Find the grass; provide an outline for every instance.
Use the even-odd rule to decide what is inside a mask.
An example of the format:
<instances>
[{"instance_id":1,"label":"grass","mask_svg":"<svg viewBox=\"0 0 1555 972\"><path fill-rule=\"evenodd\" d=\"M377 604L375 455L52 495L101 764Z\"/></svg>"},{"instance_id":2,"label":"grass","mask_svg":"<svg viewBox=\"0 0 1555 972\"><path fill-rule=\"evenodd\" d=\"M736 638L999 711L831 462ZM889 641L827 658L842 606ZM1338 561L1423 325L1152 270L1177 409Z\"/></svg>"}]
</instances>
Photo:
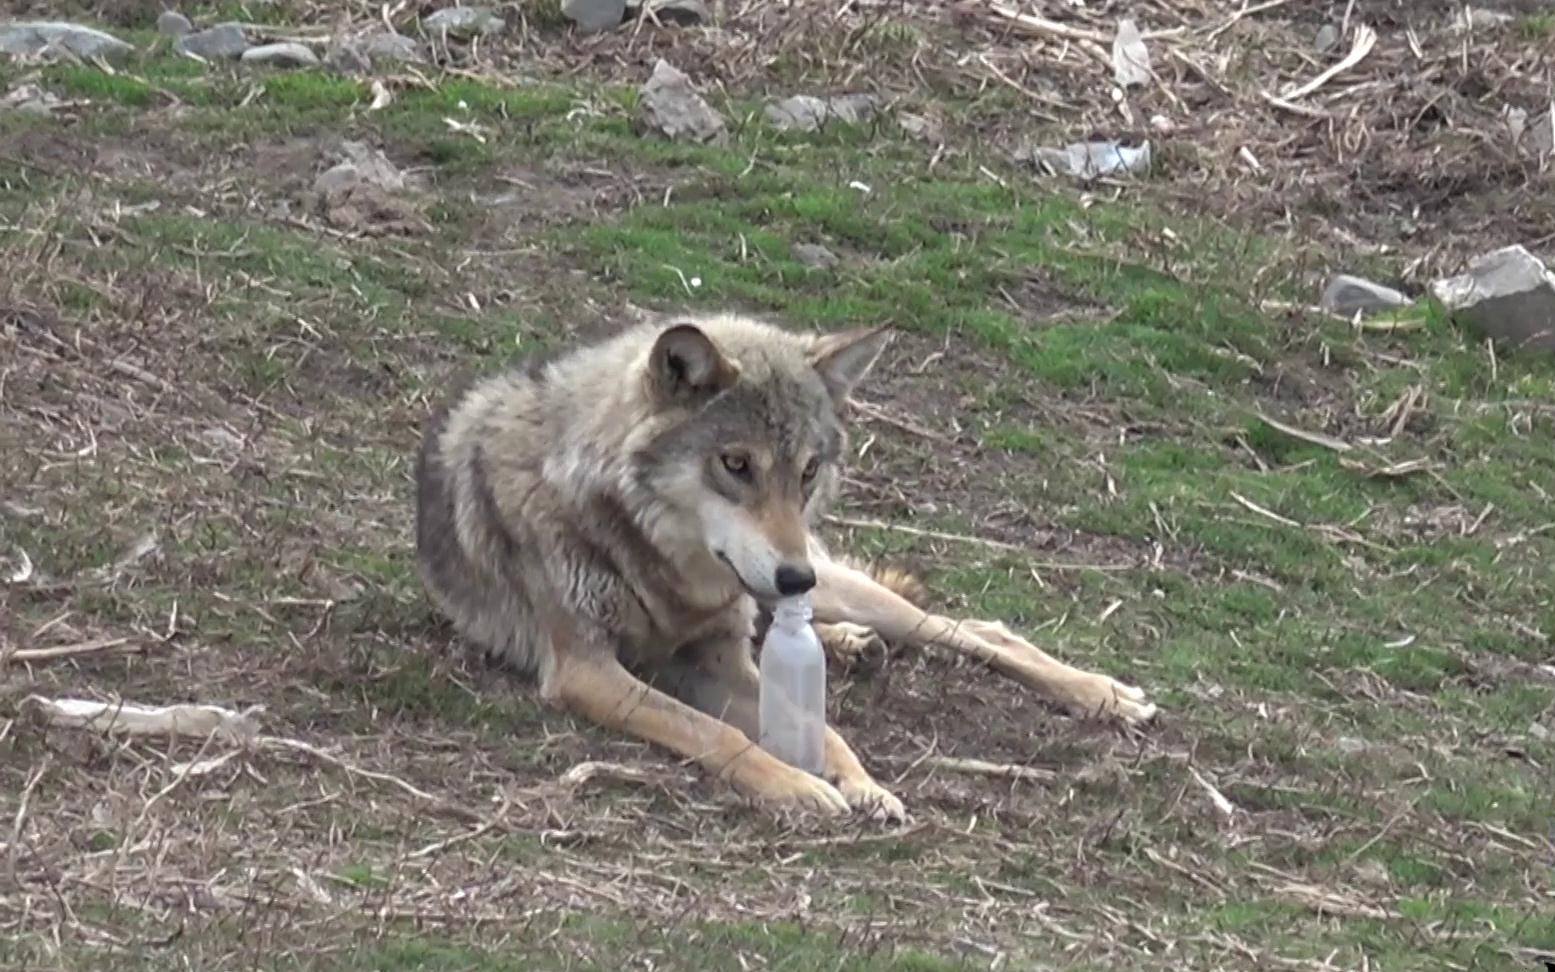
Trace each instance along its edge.
<instances>
[{"instance_id":1,"label":"grass","mask_svg":"<svg viewBox=\"0 0 1555 972\"><path fill-rule=\"evenodd\" d=\"M1419 328L1387 335L1265 310L1264 298L1299 299L1310 252L1297 241L1192 213L1141 189L1111 200L1044 188L975 148L936 162L889 121L803 136L771 130L748 97L728 145L679 146L633 134L631 89L590 82L512 86L446 76L374 113L363 85L312 71L250 79L154 54L116 75L61 64L37 75L54 92L95 102L74 125L0 115L0 250L14 270L0 288L5 466L0 556L27 551L42 583L0 590L0 647L123 639L138 650L7 669L0 687L0 793L11 872L0 880L1 957L22 968L164 961L313 969L649 968L922 969L1153 966L1520 968L1555 943L1550 920L1550 723L1549 480L1555 369L1546 359L1492 358L1429 308L1408 312ZM745 307L817 329L890 319L902 335L863 392L849 512L885 525L849 530L852 546L917 567L957 614L1003 618L1068 660L1143 684L1167 709L1161 725L1137 737L1063 719L997 677L934 655L899 655L879 673L835 672L835 719L916 818L903 832L775 824L652 750L543 709L529 689L458 656L421 596L410 556L410 459L423 417L455 377L597 329L625 303ZM111 743L10 721L27 693L263 704L266 732L307 739L349 765L257 751L189 777L175 771L198 747ZM329 136L365 137L421 176L426 232L383 236L332 227L305 197ZM922 763L931 752L1045 769L1052 782L986 780ZM556 778L588 759L628 764L639 773L567 787ZM1343 453L1282 432L1263 417L1350 443ZM822 270L795 257L794 243L822 244L840 259ZM485 142L454 132L445 117L481 124ZM1014 544L940 541L902 527ZM1207 786L1237 808L1222 819ZM911 46L900 31L867 42Z\"/></svg>"}]
</instances>

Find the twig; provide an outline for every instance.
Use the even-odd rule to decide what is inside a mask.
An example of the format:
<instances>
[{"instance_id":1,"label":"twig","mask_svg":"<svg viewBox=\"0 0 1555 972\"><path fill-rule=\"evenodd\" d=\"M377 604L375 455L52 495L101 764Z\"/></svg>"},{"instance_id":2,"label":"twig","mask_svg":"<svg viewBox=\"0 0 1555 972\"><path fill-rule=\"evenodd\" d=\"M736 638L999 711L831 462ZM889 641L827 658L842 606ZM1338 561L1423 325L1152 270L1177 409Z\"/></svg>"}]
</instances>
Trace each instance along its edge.
<instances>
[{"instance_id":1,"label":"twig","mask_svg":"<svg viewBox=\"0 0 1555 972\"><path fill-rule=\"evenodd\" d=\"M996 540L888 523L881 521L846 517L828 514L824 520L835 525L858 529L870 529L901 533L907 535L975 545L1029 556L1035 552L1020 546ZM1110 565L1086 563L1062 563L1043 561L1029 563L1032 568L1051 570L1074 570L1123 571L1131 568L1125 565Z\"/></svg>"},{"instance_id":2,"label":"twig","mask_svg":"<svg viewBox=\"0 0 1555 972\"><path fill-rule=\"evenodd\" d=\"M1230 495L1235 500L1249 510L1281 524L1298 528L1304 528L1303 524L1267 509L1233 491Z\"/></svg>"},{"instance_id":3,"label":"twig","mask_svg":"<svg viewBox=\"0 0 1555 972\"><path fill-rule=\"evenodd\" d=\"M1286 101L1295 101L1313 92L1339 74L1357 65L1370 53L1377 41L1377 33L1366 24L1358 24L1355 30L1355 36L1351 49L1344 59L1321 73L1306 84L1294 89L1283 92L1279 97Z\"/></svg>"},{"instance_id":4,"label":"twig","mask_svg":"<svg viewBox=\"0 0 1555 972\"><path fill-rule=\"evenodd\" d=\"M1052 782L1059 779L1059 774L1053 771L1014 764L990 762L976 759L941 756L932 756L922 761L920 765L966 774L1000 778Z\"/></svg>"},{"instance_id":5,"label":"twig","mask_svg":"<svg viewBox=\"0 0 1555 972\"><path fill-rule=\"evenodd\" d=\"M13 819L11 838L8 849L12 886L21 886L17 873L22 833L29 801L33 791L49 767L48 757L46 753L35 772L31 774L23 788L17 809Z\"/></svg>"},{"instance_id":6,"label":"twig","mask_svg":"<svg viewBox=\"0 0 1555 972\"><path fill-rule=\"evenodd\" d=\"M1229 822L1235 819L1237 808L1213 785L1206 780L1195 767L1189 766L1189 772L1193 779L1206 793L1216 810Z\"/></svg>"},{"instance_id":7,"label":"twig","mask_svg":"<svg viewBox=\"0 0 1555 972\"><path fill-rule=\"evenodd\" d=\"M948 445L953 444L953 440L947 436L904 419L897 418L888 414L879 406L852 397L848 404L866 417L917 436Z\"/></svg>"},{"instance_id":8,"label":"twig","mask_svg":"<svg viewBox=\"0 0 1555 972\"><path fill-rule=\"evenodd\" d=\"M8 654L0 651L0 663L23 663L75 656L111 650L128 644L131 639L127 637L95 639L77 643L32 649L18 649ZM125 653L136 653L144 650L144 646L136 644L125 649Z\"/></svg>"},{"instance_id":9,"label":"twig","mask_svg":"<svg viewBox=\"0 0 1555 972\"><path fill-rule=\"evenodd\" d=\"M1271 427L1294 438L1342 453L1350 451L1355 447L1350 443L1322 433L1311 432L1287 425L1272 418L1260 411L1255 413L1260 420Z\"/></svg>"}]
</instances>

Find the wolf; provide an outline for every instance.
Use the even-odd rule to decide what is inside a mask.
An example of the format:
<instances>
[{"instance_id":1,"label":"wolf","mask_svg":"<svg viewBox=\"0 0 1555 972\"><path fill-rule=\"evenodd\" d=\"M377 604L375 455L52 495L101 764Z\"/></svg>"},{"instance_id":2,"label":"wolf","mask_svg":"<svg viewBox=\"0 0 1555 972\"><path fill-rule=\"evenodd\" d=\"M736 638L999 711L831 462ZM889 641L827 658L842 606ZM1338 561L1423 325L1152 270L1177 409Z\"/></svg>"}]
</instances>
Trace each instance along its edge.
<instances>
[{"instance_id":1,"label":"wolf","mask_svg":"<svg viewBox=\"0 0 1555 972\"><path fill-rule=\"evenodd\" d=\"M836 729L827 729L824 772L815 776L772 757L758 746L757 628L779 598L809 595L817 632L835 657L877 637L893 644L941 647L973 657L1072 711L1144 723L1157 711L1139 688L1057 661L999 622L951 619L918 606L916 580L899 571L866 569L828 553L812 528L834 498L849 442L843 407L894 333L886 326L809 333L746 314L712 313L661 317L623 326L610 335L476 379L451 392L426 423L415 465L417 570L431 601L462 639L496 662L533 678L544 703L675 753L765 806L906 820L903 802L875 781Z\"/></svg>"}]
</instances>

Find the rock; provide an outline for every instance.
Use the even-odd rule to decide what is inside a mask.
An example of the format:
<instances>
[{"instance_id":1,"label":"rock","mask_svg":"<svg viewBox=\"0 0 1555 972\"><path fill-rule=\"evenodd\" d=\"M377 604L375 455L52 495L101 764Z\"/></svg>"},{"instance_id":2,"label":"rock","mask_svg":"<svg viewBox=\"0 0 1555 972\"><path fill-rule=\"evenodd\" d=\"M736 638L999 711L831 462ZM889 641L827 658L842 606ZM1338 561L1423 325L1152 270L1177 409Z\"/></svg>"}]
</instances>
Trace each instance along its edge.
<instances>
[{"instance_id":1,"label":"rock","mask_svg":"<svg viewBox=\"0 0 1555 972\"><path fill-rule=\"evenodd\" d=\"M315 191L328 195L357 185L366 184L391 192L403 190L405 186L404 175L380 150L357 141L345 141L339 146L340 161L316 177L314 184Z\"/></svg>"},{"instance_id":2,"label":"rock","mask_svg":"<svg viewBox=\"0 0 1555 972\"><path fill-rule=\"evenodd\" d=\"M134 50L134 46L103 31L66 22L24 22L0 23L0 53L15 56L37 56L51 49L60 49L83 59L101 58L108 59L122 58Z\"/></svg>"},{"instance_id":3,"label":"rock","mask_svg":"<svg viewBox=\"0 0 1555 972\"><path fill-rule=\"evenodd\" d=\"M380 31L366 37L362 43L362 50L374 65L403 62L408 63L425 63L426 57L419 45L414 39L391 31Z\"/></svg>"},{"instance_id":4,"label":"rock","mask_svg":"<svg viewBox=\"0 0 1555 972\"><path fill-rule=\"evenodd\" d=\"M1049 147L1024 147L1016 152L1016 160L1028 162L1047 168L1058 174L1067 175L1084 181L1118 173L1139 173L1149 169L1151 156L1149 141L1136 148L1127 147L1115 142L1091 142L1071 144L1061 149Z\"/></svg>"},{"instance_id":5,"label":"rock","mask_svg":"<svg viewBox=\"0 0 1555 972\"><path fill-rule=\"evenodd\" d=\"M179 52L205 60L237 59L251 47L241 23L227 22L180 37L174 46Z\"/></svg>"},{"instance_id":6,"label":"rock","mask_svg":"<svg viewBox=\"0 0 1555 972\"><path fill-rule=\"evenodd\" d=\"M1355 755L1367 750L1369 746L1366 741L1355 737L1342 736L1335 739L1335 748L1341 752L1350 755Z\"/></svg>"},{"instance_id":7,"label":"rock","mask_svg":"<svg viewBox=\"0 0 1555 972\"><path fill-rule=\"evenodd\" d=\"M709 13L703 0L646 0L625 0L626 11L632 16L637 16L644 5L660 23L693 26L708 19Z\"/></svg>"},{"instance_id":8,"label":"rock","mask_svg":"<svg viewBox=\"0 0 1555 972\"><path fill-rule=\"evenodd\" d=\"M796 95L767 105L764 112L768 120L777 128L786 130L815 131L828 122L857 123L872 117L878 108L878 99L868 94L849 94L826 98L803 95Z\"/></svg>"},{"instance_id":9,"label":"rock","mask_svg":"<svg viewBox=\"0 0 1555 972\"><path fill-rule=\"evenodd\" d=\"M1357 312L1367 314L1408 306L1411 302L1407 296L1392 288L1352 275L1338 274L1331 279L1325 288L1320 301L1323 308L1346 317L1353 317Z\"/></svg>"},{"instance_id":10,"label":"rock","mask_svg":"<svg viewBox=\"0 0 1555 972\"><path fill-rule=\"evenodd\" d=\"M312 67L320 64L320 59L310 48L303 44L294 42L283 42L249 48L241 54L240 60L245 63L265 64L282 67Z\"/></svg>"},{"instance_id":11,"label":"rock","mask_svg":"<svg viewBox=\"0 0 1555 972\"><path fill-rule=\"evenodd\" d=\"M1522 119L1521 131L1517 132L1519 145L1526 151L1536 157L1541 159L1555 153L1555 101L1546 108L1541 110L1531 123L1527 123L1526 112Z\"/></svg>"},{"instance_id":12,"label":"rock","mask_svg":"<svg viewBox=\"0 0 1555 972\"><path fill-rule=\"evenodd\" d=\"M347 231L373 234L418 232L430 229L413 203L395 195L406 188L405 176L381 151L359 142L345 141L338 148L339 161L316 177L313 186L316 207L330 224Z\"/></svg>"},{"instance_id":13,"label":"rock","mask_svg":"<svg viewBox=\"0 0 1555 972\"><path fill-rule=\"evenodd\" d=\"M372 60L359 43L353 40L336 38L326 52L323 61L328 68L341 74L352 75L371 73L373 67Z\"/></svg>"},{"instance_id":14,"label":"rock","mask_svg":"<svg viewBox=\"0 0 1555 972\"><path fill-rule=\"evenodd\" d=\"M940 143L944 141L944 128L942 122L935 117L898 111L894 116L902 129L913 138L932 143Z\"/></svg>"},{"instance_id":15,"label":"rock","mask_svg":"<svg viewBox=\"0 0 1555 972\"><path fill-rule=\"evenodd\" d=\"M386 29L372 32L336 38L325 56L325 63L334 70L348 74L363 74L377 68L400 63L425 63L427 58L416 40Z\"/></svg>"},{"instance_id":16,"label":"rock","mask_svg":"<svg viewBox=\"0 0 1555 972\"><path fill-rule=\"evenodd\" d=\"M177 11L166 10L159 15L156 21L156 29L159 34L176 37L182 36L192 31L193 26L189 19Z\"/></svg>"},{"instance_id":17,"label":"rock","mask_svg":"<svg viewBox=\"0 0 1555 972\"><path fill-rule=\"evenodd\" d=\"M423 19L423 26L429 33L465 39L480 34L498 33L506 28L506 22L484 7L464 6L455 6L442 9Z\"/></svg>"},{"instance_id":18,"label":"rock","mask_svg":"<svg viewBox=\"0 0 1555 972\"><path fill-rule=\"evenodd\" d=\"M1451 25L1453 31L1461 33L1479 30L1493 30L1509 23L1515 19L1511 14L1500 11L1471 7L1464 7L1459 9Z\"/></svg>"},{"instance_id":19,"label":"rock","mask_svg":"<svg viewBox=\"0 0 1555 972\"><path fill-rule=\"evenodd\" d=\"M1339 30L1333 23L1325 23L1319 29L1314 40L1314 47L1317 53L1326 54L1333 50L1338 43L1340 38Z\"/></svg>"},{"instance_id":20,"label":"rock","mask_svg":"<svg viewBox=\"0 0 1555 972\"><path fill-rule=\"evenodd\" d=\"M1438 280L1431 285L1432 296L1448 309L1453 319L1507 350L1555 351L1555 276L1522 245L1512 245L1475 258L1463 274Z\"/></svg>"},{"instance_id":21,"label":"rock","mask_svg":"<svg viewBox=\"0 0 1555 972\"><path fill-rule=\"evenodd\" d=\"M650 79L641 87L636 120L639 128L654 131L672 140L701 142L722 141L727 135L723 118L696 92L687 76L662 58L657 61Z\"/></svg>"},{"instance_id":22,"label":"rock","mask_svg":"<svg viewBox=\"0 0 1555 972\"><path fill-rule=\"evenodd\" d=\"M829 269L838 265L840 261L836 254L825 247L817 244L797 243L792 246L791 251L797 261L807 266L818 269Z\"/></svg>"},{"instance_id":23,"label":"rock","mask_svg":"<svg viewBox=\"0 0 1555 972\"><path fill-rule=\"evenodd\" d=\"M1545 742L1550 741L1555 738L1555 734L1538 722L1534 722L1530 726L1528 734L1538 741Z\"/></svg>"},{"instance_id":24,"label":"rock","mask_svg":"<svg viewBox=\"0 0 1555 972\"><path fill-rule=\"evenodd\" d=\"M10 111L47 116L64 105L60 98L34 84L22 84L0 98L0 112Z\"/></svg>"},{"instance_id":25,"label":"rock","mask_svg":"<svg viewBox=\"0 0 1555 972\"><path fill-rule=\"evenodd\" d=\"M564 16L573 21L579 31L587 33L598 32L615 28L623 22L627 5L626 0L562 0L561 9Z\"/></svg>"}]
</instances>

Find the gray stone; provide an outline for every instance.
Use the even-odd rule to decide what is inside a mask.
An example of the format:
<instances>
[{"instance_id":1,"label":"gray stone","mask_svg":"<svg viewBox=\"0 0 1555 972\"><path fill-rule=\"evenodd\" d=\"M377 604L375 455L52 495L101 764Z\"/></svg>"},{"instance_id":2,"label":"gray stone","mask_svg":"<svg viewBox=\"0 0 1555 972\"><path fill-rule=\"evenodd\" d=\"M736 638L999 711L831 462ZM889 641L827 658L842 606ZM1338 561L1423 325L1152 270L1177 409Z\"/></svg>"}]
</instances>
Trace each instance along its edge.
<instances>
[{"instance_id":1,"label":"gray stone","mask_svg":"<svg viewBox=\"0 0 1555 972\"><path fill-rule=\"evenodd\" d=\"M282 42L253 47L243 52L240 59L245 63L253 63L284 67L312 67L320 64L320 59L310 48L303 44L294 42Z\"/></svg>"},{"instance_id":2,"label":"gray stone","mask_svg":"<svg viewBox=\"0 0 1555 972\"><path fill-rule=\"evenodd\" d=\"M315 177L314 190L327 196L345 191L362 184L392 192L405 189L404 175L380 150L357 141L344 141L339 148L339 162Z\"/></svg>"},{"instance_id":3,"label":"gray stone","mask_svg":"<svg viewBox=\"0 0 1555 972\"><path fill-rule=\"evenodd\" d=\"M1408 306L1411 302L1407 296L1392 288L1353 275L1339 274L1330 279L1320 300L1322 308L1347 317L1352 317L1357 313L1368 314Z\"/></svg>"},{"instance_id":4,"label":"gray stone","mask_svg":"<svg viewBox=\"0 0 1555 972\"><path fill-rule=\"evenodd\" d=\"M1314 41L1314 48L1320 54L1327 54L1337 46L1340 38L1339 30L1333 23L1325 23L1319 29Z\"/></svg>"},{"instance_id":5,"label":"gray stone","mask_svg":"<svg viewBox=\"0 0 1555 972\"><path fill-rule=\"evenodd\" d=\"M625 0L563 0L561 7L562 13L575 24L578 30L585 33L592 33L613 29L622 23L627 5Z\"/></svg>"},{"instance_id":6,"label":"gray stone","mask_svg":"<svg viewBox=\"0 0 1555 972\"><path fill-rule=\"evenodd\" d=\"M1543 158L1555 153L1555 101L1550 106L1540 111L1538 115L1521 135L1520 143L1525 150L1536 157Z\"/></svg>"},{"instance_id":7,"label":"gray stone","mask_svg":"<svg viewBox=\"0 0 1555 972\"><path fill-rule=\"evenodd\" d=\"M818 244L802 243L795 243L790 250L797 261L807 266L818 269L829 269L838 265L841 261L834 253L827 248Z\"/></svg>"},{"instance_id":8,"label":"gray stone","mask_svg":"<svg viewBox=\"0 0 1555 972\"><path fill-rule=\"evenodd\" d=\"M449 37L466 38L481 34L497 33L505 29L507 23L486 8L470 6L455 6L442 9L423 19L423 27L431 34L442 34Z\"/></svg>"},{"instance_id":9,"label":"gray stone","mask_svg":"<svg viewBox=\"0 0 1555 972\"><path fill-rule=\"evenodd\" d=\"M402 62L409 63L424 63L427 59L416 40L392 31L380 31L366 37L362 42L362 49L373 65Z\"/></svg>"},{"instance_id":10,"label":"gray stone","mask_svg":"<svg viewBox=\"0 0 1555 972\"><path fill-rule=\"evenodd\" d=\"M703 0L646 0L625 0L625 10L635 17L639 14L644 5L660 23L692 26L709 19L709 12Z\"/></svg>"},{"instance_id":11,"label":"gray stone","mask_svg":"<svg viewBox=\"0 0 1555 972\"><path fill-rule=\"evenodd\" d=\"M1506 350L1555 351L1555 277L1541 261L1520 245L1513 245L1481 256L1470 263L1465 273L1435 281L1431 286L1432 296L1451 312L1453 319Z\"/></svg>"},{"instance_id":12,"label":"gray stone","mask_svg":"<svg viewBox=\"0 0 1555 972\"><path fill-rule=\"evenodd\" d=\"M62 50L83 59L102 58L109 60L124 57L134 50L134 46L103 31L67 22L45 21L0 23L0 53L15 56L37 56L50 49Z\"/></svg>"},{"instance_id":13,"label":"gray stone","mask_svg":"<svg viewBox=\"0 0 1555 972\"><path fill-rule=\"evenodd\" d=\"M416 40L391 31L379 30L372 32L337 38L325 56L325 63L333 69L345 74L365 74L376 68L399 63L425 63L427 59Z\"/></svg>"},{"instance_id":14,"label":"gray stone","mask_svg":"<svg viewBox=\"0 0 1555 972\"><path fill-rule=\"evenodd\" d=\"M179 52L205 60L237 59L251 47L242 25L234 22L225 22L203 30L185 35L178 39L175 46Z\"/></svg>"},{"instance_id":15,"label":"gray stone","mask_svg":"<svg viewBox=\"0 0 1555 972\"><path fill-rule=\"evenodd\" d=\"M193 26L189 19L177 11L168 10L161 13L156 20L156 29L159 34L176 37L185 35L192 31Z\"/></svg>"},{"instance_id":16,"label":"gray stone","mask_svg":"<svg viewBox=\"0 0 1555 972\"><path fill-rule=\"evenodd\" d=\"M1502 11L1471 7L1463 7L1457 11L1452 24L1452 29L1459 33L1474 31L1491 31L1510 23L1515 19L1513 15Z\"/></svg>"},{"instance_id":17,"label":"gray stone","mask_svg":"<svg viewBox=\"0 0 1555 972\"><path fill-rule=\"evenodd\" d=\"M640 129L650 130L676 141L710 142L723 140L727 134L724 120L695 90L687 76L664 60L659 58L649 79L641 88L636 121Z\"/></svg>"},{"instance_id":18,"label":"gray stone","mask_svg":"<svg viewBox=\"0 0 1555 972\"><path fill-rule=\"evenodd\" d=\"M796 95L767 105L764 112L768 120L778 129L796 129L802 131L815 131L828 122L857 123L872 117L878 108L878 99L868 94L849 94L835 97L823 98L806 95Z\"/></svg>"},{"instance_id":19,"label":"gray stone","mask_svg":"<svg viewBox=\"0 0 1555 972\"><path fill-rule=\"evenodd\" d=\"M325 65L336 72L349 75L366 74L372 70L373 63L361 44L352 39L341 39L337 38L326 52L324 58Z\"/></svg>"},{"instance_id":20,"label":"gray stone","mask_svg":"<svg viewBox=\"0 0 1555 972\"><path fill-rule=\"evenodd\" d=\"M1370 748L1366 741L1355 737L1342 736L1335 739L1335 748L1346 754L1355 755L1363 752Z\"/></svg>"}]
</instances>

